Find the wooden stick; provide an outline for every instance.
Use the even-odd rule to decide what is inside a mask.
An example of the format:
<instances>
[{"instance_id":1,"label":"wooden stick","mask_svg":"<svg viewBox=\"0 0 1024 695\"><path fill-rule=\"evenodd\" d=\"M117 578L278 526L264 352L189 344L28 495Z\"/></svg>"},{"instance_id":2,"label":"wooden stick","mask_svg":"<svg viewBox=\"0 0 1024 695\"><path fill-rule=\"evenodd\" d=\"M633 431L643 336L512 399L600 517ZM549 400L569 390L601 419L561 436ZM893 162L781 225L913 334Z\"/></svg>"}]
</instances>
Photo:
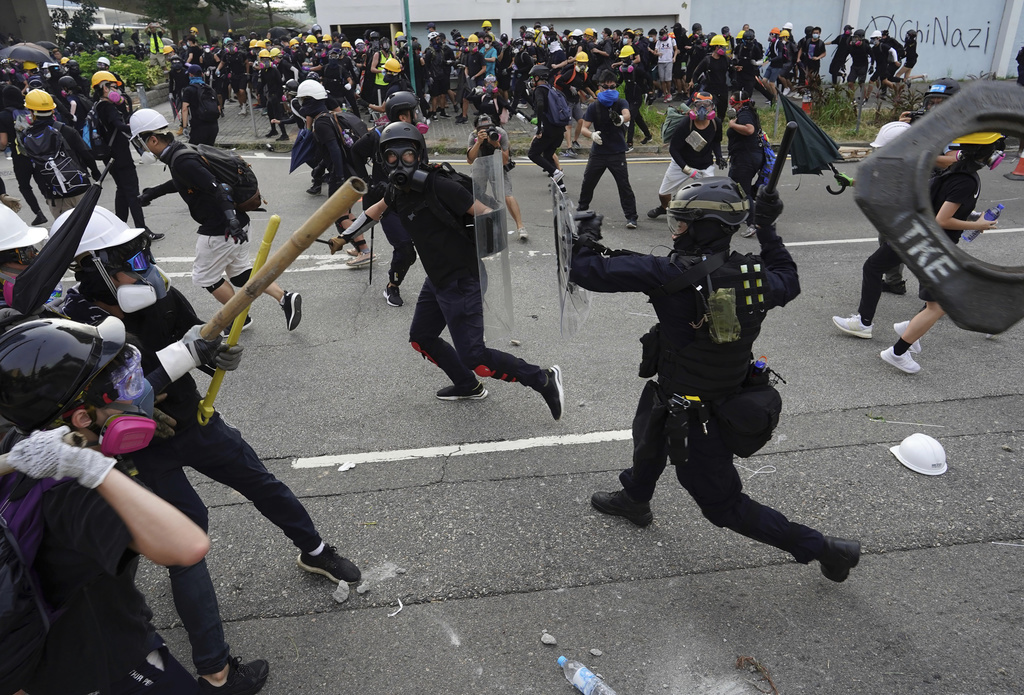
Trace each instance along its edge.
<instances>
[{"instance_id":1,"label":"wooden stick","mask_svg":"<svg viewBox=\"0 0 1024 695\"><path fill-rule=\"evenodd\" d=\"M307 250L322 233L334 224L336 220L347 213L350 209L369 189L361 179L352 177L337 191L297 230L292 234L288 241L271 256L260 270L252 275L246 285L231 298L201 329L201 336L207 340L213 340L230 324L238 314L264 292L303 251Z\"/></svg>"}]
</instances>

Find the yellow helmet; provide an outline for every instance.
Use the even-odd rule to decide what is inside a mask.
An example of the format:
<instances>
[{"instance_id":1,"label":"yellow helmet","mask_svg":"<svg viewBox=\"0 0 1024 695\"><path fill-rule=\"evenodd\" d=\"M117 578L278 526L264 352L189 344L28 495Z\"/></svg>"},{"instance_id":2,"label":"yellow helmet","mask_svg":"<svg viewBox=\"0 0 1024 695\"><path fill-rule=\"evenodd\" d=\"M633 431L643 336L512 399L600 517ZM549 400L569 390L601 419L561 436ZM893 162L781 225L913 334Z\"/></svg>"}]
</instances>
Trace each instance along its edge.
<instances>
[{"instance_id":1,"label":"yellow helmet","mask_svg":"<svg viewBox=\"0 0 1024 695\"><path fill-rule=\"evenodd\" d=\"M161 51L165 54L169 54L175 51L174 50L171 46L164 46Z\"/></svg>"},{"instance_id":2,"label":"yellow helmet","mask_svg":"<svg viewBox=\"0 0 1024 695\"><path fill-rule=\"evenodd\" d=\"M352 47L351 43L347 41L343 41L341 45L341 47L347 49L351 49Z\"/></svg>"},{"instance_id":3,"label":"yellow helmet","mask_svg":"<svg viewBox=\"0 0 1024 695\"><path fill-rule=\"evenodd\" d=\"M258 46L258 41L255 39L251 39L249 42L249 48L254 48Z\"/></svg>"},{"instance_id":4,"label":"yellow helmet","mask_svg":"<svg viewBox=\"0 0 1024 695\"><path fill-rule=\"evenodd\" d=\"M400 31L399 31L395 33L394 40L399 40L397 39L402 38L405 36L404 32Z\"/></svg>"},{"instance_id":5,"label":"yellow helmet","mask_svg":"<svg viewBox=\"0 0 1024 695\"><path fill-rule=\"evenodd\" d=\"M36 63L29 61L23 61L23 68L26 70L33 70L38 69L38 65Z\"/></svg>"},{"instance_id":6,"label":"yellow helmet","mask_svg":"<svg viewBox=\"0 0 1024 695\"><path fill-rule=\"evenodd\" d=\"M274 48L270 49L269 53L270 57L274 57L279 56L281 53L281 49L275 46Z\"/></svg>"},{"instance_id":7,"label":"yellow helmet","mask_svg":"<svg viewBox=\"0 0 1024 695\"><path fill-rule=\"evenodd\" d=\"M53 111L55 107L54 101L50 94L41 89L33 89L26 94L24 102L26 108L32 111L44 112Z\"/></svg>"},{"instance_id":8,"label":"yellow helmet","mask_svg":"<svg viewBox=\"0 0 1024 695\"><path fill-rule=\"evenodd\" d=\"M402 69L401 63L394 57L389 57L384 65L384 70L385 70L391 73L400 73Z\"/></svg>"},{"instance_id":9,"label":"yellow helmet","mask_svg":"<svg viewBox=\"0 0 1024 695\"><path fill-rule=\"evenodd\" d=\"M578 63L589 63L589 57L586 52L580 51L582 52L577 53L574 60Z\"/></svg>"},{"instance_id":10,"label":"yellow helmet","mask_svg":"<svg viewBox=\"0 0 1024 695\"><path fill-rule=\"evenodd\" d=\"M619 55L620 58L627 58L631 57L635 55L635 51L632 45L626 45L620 50Z\"/></svg>"},{"instance_id":11,"label":"yellow helmet","mask_svg":"<svg viewBox=\"0 0 1024 695\"><path fill-rule=\"evenodd\" d=\"M194 34L198 34L198 29L194 26L190 28L190 33Z\"/></svg>"},{"instance_id":12,"label":"yellow helmet","mask_svg":"<svg viewBox=\"0 0 1024 695\"><path fill-rule=\"evenodd\" d=\"M94 87L104 82L112 82L121 86L121 82L109 71L98 71L93 74L91 81L91 86Z\"/></svg>"},{"instance_id":13,"label":"yellow helmet","mask_svg":"<svg viewBox=\"0 0 1024 695\"><path fill-rule=\"evenodd\" d=\"M64 58L63 56L60 62L62 66L69 62L70 58L65 56Z\"/></svg>"},{"instance_id":14,"label":"yellow helmet","mask_svg":"<svg viewBox=\"0 0 1024 695\"><path fill-rule=\"evenodd\" d=\"M723 36L719 34L713 37L710 42L710 46L727 46L728 44L726 40Z\"/></svg>"},{"instance_id":15,"label":"yellow helmet","mask_svg":"<svg viewBox=\"0 0 1024 695\"><path fill-rule=\"evenodd\" d=\"M587 28L584 30L584 34L592 37L596 35L596 33L595 29L591 28Z\"/></svg>"},{"instance_id":16,"label":"yellow helmet","mask_svg":"<svg viewBox=\"0 0 1024 695\"><path fill-rule=\"evenodd\" d=\"M489 29L492 28L492 23L488 20L484 20L481 26L485 29Z\"/></svg>"},{"instance_id":17,"label":"yellow helmet","mask_svg":"<svg viewBox=\"0 0 1024 695\"><path fill-rule=\"evenodd\" d=\"M262 48L260 49L266 48L267 42L264 40L257 40L257 47Z\"/></svg>"},{"instance_id":18,"label":"yellow helmet","mask_svg":"<svg viewBox=\"0 0 1024 695\"><path fill-rule=\"evenodd\" d=\"M293 38L289 40L289 46L293 46L298 44L299 40L297 38Z\"/></svg>"},{"instance_id":19,"label":"yellow helmet","mask_svg":"<svg viewBox=\"0 0 1024 695\"><path fill-rule=\"evenodd\" d=\"M271 56L271 52L265 49L263 49L259 52L258 57L261 58L270 58Z\"/></svg>"},{"instance_id":20,"label":"yellow helmet","mask_svg":"<svg viewBox=\"0 0 1024 695\"><path fill-rule=\"evenodd\" d=\"M744 30L740 30L736 35L735 38L738 40L743 38L744 34Z\"/></svg>"},{"instance_id":21,"label":"yellow helmet","mask_svg":"<svg viewBox=\"0 0 1024 695\"><path fill-rule=\"evenodd\" d=\"M953 141L958 144L964 144L985 145L994 143L1003 137L1002 133L994 132L979 132L963 136ZM27 96L26 98L26 106L27 104Z\"/></svg>"},{"instance_id":22,"label":"yellow helmet","mask_svg":"<svg viewBox=\"0 0 1024 695\"><path fill-rule=\"evenodd\" d=\"M480 41L479 40L476 34L472 34L468 37L467 41L470 43L477 43Z\"/></svg>"},{"instance_id":23,"label":"yellow helmet","mask_svg":"<svg viewBox=\"0 0 1024 695\"><path fill-rule=\"evenodd\" d=\"M791 34L789 30L787 29L783 29L780 33L780 37L783 38L790 38Z\"/></svg>"},{"instance_id":24,"label":"yellow helmet","mask_svg":"<svg viewBox=\"0 0 1024 695\"><path fill-rule=\"evenodd\" d=\"M318 43L318 41L315 35L310 35L305 38L305 43L310 44L314 44Z\"/></svg>"}]
</instances>

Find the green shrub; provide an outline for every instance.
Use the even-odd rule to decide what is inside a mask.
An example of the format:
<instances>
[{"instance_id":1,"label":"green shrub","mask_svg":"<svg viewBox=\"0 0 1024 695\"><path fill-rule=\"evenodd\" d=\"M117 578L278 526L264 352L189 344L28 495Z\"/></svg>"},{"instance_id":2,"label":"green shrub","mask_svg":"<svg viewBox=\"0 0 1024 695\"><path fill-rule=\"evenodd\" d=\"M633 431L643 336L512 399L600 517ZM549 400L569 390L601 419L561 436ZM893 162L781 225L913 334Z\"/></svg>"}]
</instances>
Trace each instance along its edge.
<instances>
[{"instance_id":1,"label":"green shrub","mask_svg":"<svg viewBox=\"0 0 1024 695\"><path fill-rule=\"evenodd\" d=\"M111 62L111 71L120 76L126 88L135 91L135 84L142 83L148 89L163 81L164 77L163 71L157 66L149 66L148 62L141 61L132 56L122 56L112 57L108 56ZM96 52L80 54L72 57L79 63L83 75L91 76L96 70L96 60L105 53Z\"/></svg>"}]
</instances>

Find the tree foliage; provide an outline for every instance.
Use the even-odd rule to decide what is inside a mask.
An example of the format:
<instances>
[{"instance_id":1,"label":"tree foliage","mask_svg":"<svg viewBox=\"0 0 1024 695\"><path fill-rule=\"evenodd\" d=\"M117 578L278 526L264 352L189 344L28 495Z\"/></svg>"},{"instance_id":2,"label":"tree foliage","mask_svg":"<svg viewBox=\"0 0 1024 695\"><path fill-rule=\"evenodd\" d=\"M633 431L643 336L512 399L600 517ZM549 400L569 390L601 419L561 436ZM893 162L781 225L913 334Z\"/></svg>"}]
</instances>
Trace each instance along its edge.
<instances>
[{"instance_id":1,"label":"tree foliage","mask_svg":"<svg viewBox=\"0 0 1024 695\"><path fill-rule=\"evenodd\" d=\"M80 42L91 46L95 41L95 37L90 30L99 7L95 0L80 0L80 10L71 16L64 8L54 9L51 13L51 19L55 32L59 34L63 33L65 37L65 42Z\"/></svg>"},{"instance_id":2,"label":"tree foliage","mask_svg":"<svg viewBox=\"0 0 1024 695\"><path fill-rule=\"evenodd\" d=\"M194 0L146 0L143 5L146 16L172 30L186 30L190 27L204 24L214 9L227 13L240 13L248 6L247 0L207 0L207 3L199 3Z\"/></svg>"}]
</instances>

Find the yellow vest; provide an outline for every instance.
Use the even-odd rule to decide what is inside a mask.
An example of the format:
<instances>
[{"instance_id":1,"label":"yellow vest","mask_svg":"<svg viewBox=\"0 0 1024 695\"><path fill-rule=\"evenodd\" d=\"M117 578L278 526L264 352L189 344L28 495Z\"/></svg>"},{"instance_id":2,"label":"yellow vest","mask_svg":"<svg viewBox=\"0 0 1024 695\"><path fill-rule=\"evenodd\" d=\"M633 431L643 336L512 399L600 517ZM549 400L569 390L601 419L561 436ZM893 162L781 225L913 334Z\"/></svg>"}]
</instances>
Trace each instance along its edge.
<instances>
[{"instance_id":1,"label":"yellow vest","mask_svg":"<svg viewBox=\"0 0 1024 695\"><path fill-rule=\"evenodd\" d=\"M151 35L150 42L150 52L154 54L158 54L162 53L163 45L163 40L155 33Z\"/></svg>"},{"instance_id":2,"label":"yellow vest","mask_svg":"<svg viewBox=\"0 0 1024 695\"><path fill-rule=\"evenodd\" d=\"M375 85L384 86L386 85L384 78L384 63L393 56L390 53L386 55L383 50L378 53L380 57L377 68L381 71L375 75Z\"/></svg>"}]
</instances>

